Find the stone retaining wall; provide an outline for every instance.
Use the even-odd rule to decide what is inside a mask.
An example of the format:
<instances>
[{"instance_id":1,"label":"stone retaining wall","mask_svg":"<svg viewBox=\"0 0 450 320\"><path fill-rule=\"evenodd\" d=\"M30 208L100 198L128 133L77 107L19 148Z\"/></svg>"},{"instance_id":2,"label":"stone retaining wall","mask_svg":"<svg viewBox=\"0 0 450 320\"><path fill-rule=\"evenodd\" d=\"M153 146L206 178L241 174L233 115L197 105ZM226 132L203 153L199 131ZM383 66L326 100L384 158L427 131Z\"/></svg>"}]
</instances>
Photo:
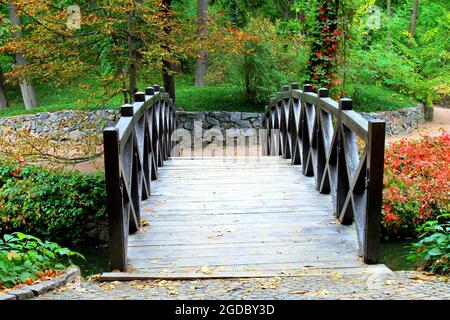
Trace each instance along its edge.
<instances>
[{"instance_id":1,"label":"stone retaining wall","mask_svg":"<svg viewBox=\"0 0 450 320\"><path fill-rule=\"evenodd\" d=\"M183 128L189 130L193 130L194 126L194 121L202 121L202 127L206 130L215 127L220 127L224 130L232 128L250 128L259 129L263 127L263 113L234 112L227 112L223 111L211 112L191 112L179 111L176 113L177 121L177 128Z\"/></svg>"},{"instance_id":2,"label":"stone retaining wall","mask_svg":"<svg viewBox=\"0 0 450 320\"><path fill-rule=\"evenodd\" d=\"M108 110L86 111L78 110L76 111L60 111L51 113L45 112L39 113L35 115L26 115L3 118L0 118L0 132L2 126L17 129L30 129L33 134L47 133L51 136L61 131L70 131L68 135L70 139L75 139L89 133L96 133L100 134L104 127L112 126L117 122L119 115L119 110ZM216 112L193 112L177 111L177 127L186 129L191 131L194 127L194 121L202 121L202 127L205 130L215 127L220 127L224 130L231 128L240 128L244 129L251 128L258 129L263 127L263 113L233 112L218 111ZM388 135L395 135L416 129L419 125L425 121L424 105L417 106L396 111L375 112L369 113L362 112L361 115L367 119L375 118L387 121L386 130Z\"/></svg>"},{"instance_id":3,"label":"stone retaining wall","mask_svg":"<svg viewBox=\"0 0 450 320\"><path fill-rule=\"evenodd\" d=\"M397 111L393 111L373 112L369 113L361 112L362 116L367 119L374 119L374 118L386 121L386 131L387 135L395 136L402 133L406 133L418 128L420 124L425 123L425 112L424 105L420 104L418 106L409 108L402 109Z\"/></svg>"}]
</instances>

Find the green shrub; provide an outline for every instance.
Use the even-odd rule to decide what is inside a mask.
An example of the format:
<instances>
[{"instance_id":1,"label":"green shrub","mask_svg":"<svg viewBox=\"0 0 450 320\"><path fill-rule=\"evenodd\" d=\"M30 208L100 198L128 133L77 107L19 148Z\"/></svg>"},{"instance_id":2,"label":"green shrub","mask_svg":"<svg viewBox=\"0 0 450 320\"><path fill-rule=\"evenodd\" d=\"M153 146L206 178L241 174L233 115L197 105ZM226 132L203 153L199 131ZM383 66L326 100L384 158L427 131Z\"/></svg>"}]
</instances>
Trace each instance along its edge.
<instances>
[{"instance_id":1,"label":"green shrub","mask_svg":"<svg viewBox=\"0 0 450 320\"><path fill-rule=\"evenodd\" d=\"M353 100L355 105L354 109L358 111L370 112L396 110L417 105L417 101L412 98L400 93L394 91L385 87L381 87L374 85L370 85L356 84L350 89L348 94Z\"/></svg>"},{"instance_id":2,"label":"green shrub","mask_svg":"<svg viewBox=\"0 0 450 320\"><path fill-rule=\"evenodd\" d=\"M84 241L83 229L88 215L99 217L106 216L106 194L103 175L95 174L83 174L73 171L56 170L52 171L38 166L0 165L0 234L8 233L14 231L19 231L42 237L54 241L65 243L79 243Z\"/></svg>"},{"instance_id":3,"label":"green shrub","mask_svg":"<svg viewBox=\"0 0 450 320\"><path fill-rule=\"evenodd\" d=\"M0 241L0 286L12 287L20 282L25 282L32 281L39 277L40 273L44 270L58 270L63 269L71 263L70 258L74 256L78 256L84 259L84 257L78 253L72 251L67 248L60 247L57 243L46 241L44 242L36 237L17 232L12 234L5 234Z\"/></svg>"},{"instance_id":4,"label":"green shrub","mask_svg":"<svg viewBox=\"0 0 450 320\"><path fill-rule=\"evenodd\" d=\"M420 227L419 231L422 233L418 242L411 245L411 251L407 258L411 260L415 260L419 259L423 261L427 269L435 273L446 274L450 272L450 214L445 214L440 216L435 220L427 221Z\"/></svg>"}]
</instances>

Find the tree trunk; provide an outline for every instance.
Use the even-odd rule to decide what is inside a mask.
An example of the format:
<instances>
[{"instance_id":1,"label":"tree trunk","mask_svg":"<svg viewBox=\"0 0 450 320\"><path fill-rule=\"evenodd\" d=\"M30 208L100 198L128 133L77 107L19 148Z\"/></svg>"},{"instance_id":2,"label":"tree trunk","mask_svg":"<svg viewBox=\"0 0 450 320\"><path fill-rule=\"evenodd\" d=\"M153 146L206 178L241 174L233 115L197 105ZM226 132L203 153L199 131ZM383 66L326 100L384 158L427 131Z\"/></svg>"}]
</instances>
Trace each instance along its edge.
<instances>
[{"instance_id":1,"label":"tree trunk","mask_svg":"<svg viewBox=\"0 0 450 320\"><path fill-rule=\"evenodd\" d=\"M195 86L200 87L205 87L205 82L204 78L207 72L208 68L208 54L207 49L205 45L208 35L207 17L208 13L208 0L197 0L198 14L198 23L199 25L198 34L202 48L198 51L197 66L196 71Z\"/></svg>"},{"instance_id":2,"label":"tree trunk","mask_svg":"<svg viewBox=\"0 0 450 320\"><path fill-rule=\"evenodd\" d=\"M389 50L391 46L391 26L390 26L392 14L391 7L391 0L387 0L387 15L388 19L387 30L386 43L388 51Z\"/></svg>"},{"instance_id":3,"label":"tree trunk","mask_svg":"<svg viewBox=\"0 0 450 320\"><path fill-rule=\"evenodd\" d=\"M419 0L413 0L413 10L411 16L410 24L409 29L409 34L410 40L407 45L409 47L410 47L414 38L415 29L416 25L417 18L419 7Z\"/></svg>"},{"instance_id":4,"label":"tree trunk","mask_svg":"<svg viewBox=\"0 0 450 320\"><path fill-rule=\"evenodd\" d=\"M163 67L162 74L164 85L165 90L169 95L169 97L174 100L173 101L175 104L175 96L176 98L175 89L175 81L173 73L171 72L174 69L172 64L168 61L163 61Z\"/></svg>"},{"instance_id":5,"label":"tree trunk","mask_svg":"<svg viewBox=\"0 0 450 320\"><path fill-rule=\"evenodd\" d=\"M0 109L5 108L8 106L8 101L6 93L6 89L4 83L5 79L4 78L3 72L1 66L0 67Z\"/></svg>"},{"instance_id":6,"label":"tree trunk","mask_svg":"<svg viewBox=\"0 0 450 320\"><path fill-rule=\"evenodd\" d=\"M129 85L130 99L132 103L134 100L134 94L137 90L137 62L136 43L135 39L133 35L134 23L135 15L133 11L128 12L128 57L129 61L128 65L129 79Z\"/></svg>"},{"instance_id":7,"label":"tree trunk","mask_svg":"<svg viewBox=\"0 0 450 320\"><path fill-rule=\"evenodd\" d=\"M174 69L172 63L167 59L163 61L162 74L165 89L169 96L175 104L176 95L174 75L171 71ZM172 0L162 0L163 8L163 13L167 15L171 8ZM164 26L165 35L168 40L170 35L171 31L170 26ZM171 52L170 44L167 43L162 46L168 51Z\"/></svg>"},{"instance_id":8,"label":"tree trunk","mask_svg":"<svg viewBox=\"0 0 450 320\"><path fill-rule=\"evenodd\" d=\"M37 101L34 89L27 79L22 79L20 82L20 86L25 107L28 110L37 107ZM17 8L15 4L11 1L9 1L8 9L10 17L11 24L18 29L12 35L13 39L18 39L22 38L22 33L21 29L22 23L21 17L17 15ZM23 67L27 64L27 60L23 54L19 52L20 53L16 53L16 62L19 67Z\"/></svg>"}]
</instances>

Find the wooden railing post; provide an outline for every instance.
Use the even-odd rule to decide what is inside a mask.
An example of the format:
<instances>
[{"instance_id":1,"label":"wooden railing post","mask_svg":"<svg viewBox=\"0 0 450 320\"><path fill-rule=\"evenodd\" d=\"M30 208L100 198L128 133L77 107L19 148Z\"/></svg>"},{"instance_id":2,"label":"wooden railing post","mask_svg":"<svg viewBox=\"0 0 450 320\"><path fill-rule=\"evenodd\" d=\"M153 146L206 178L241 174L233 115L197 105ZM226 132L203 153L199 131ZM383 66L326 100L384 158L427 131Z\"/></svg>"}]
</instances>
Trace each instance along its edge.
<instances>
[{"instance_id":1,"label":"wooden railing post","mask_svg":"<svg viewBox=\"0 0 450 320\"><path fill-rule=\"evenodd\" d=\"M365 263L373 264L378 262L379 257L380 235L381 212L382 206L383 177L384 167L385 131L385 122L378 120L370 120L368 124L367 163L367 176L366 174L367 198L365 212L365 225L366 227L364 240L363 257Z\"/></svg>"},{"instance_id":2,"label":"wooden railing post","mask_svg":"<svg viewBox=\"0 0 450 320\"><path fill-rule=\"evenodd\" d=\"M160 88L162 88L158 85L154 85L153 87L155 92L155 95L159 95L157 101L155 101L154 109L155 125L155 133L156 133L154 141L155 141L155 157L157 165L157 167L161 167L163 161L161 151L161 107Z\"/></svg>"},{"instance_id":3,"label":"wooden railing post","mask_svg":"<svg viewBox=\"0 0 450 320\"><path fill-rule=\"evenodd\" d=\"M270 155L272 156L276 156L280 155L280 130L278 120L277 102L276 97L271 97L269 107L270 107L269 111L270 119L271 124L270 131L268 134L270 138Z\"/></svg>"},{"instance_id":4,"label":"wooden railing post","mask_svg":"<svg viewBox=\"0 0 450 320\"><path fill-rule=\"evenodd\" d=\"M107 195L107 207L108 219L109 241L109 253L110 269L125 271L127 268L127 251L125 238L126 240L128 236L128 229L125 225L125 220L123 206L123 194L120 173L119 150L119 132L117 128L107 128L103 131L104 143L105 180Z\"/></svg>"},{"instance_id":5,"label":"wooden railing post","mask_svg":"<svg viewBox=\"0 0 450 320\"><path fill-rule=\"evenodd\" d=\"M151 175L151 180L156 180L158 175L157 172L157 157L156 152L157 148L156 145L157 137L156 133L155 114L154 108L150 108L147 115L148 119L149 130L150 142ZM145 94L149 96L155 96L155 89L152 87L147 87L145 90Z\"/></svg>"},{"instance_id":6,"label":"wooden railing post","mask_svg":"<svg viewBox=\"0 0 450 320\"><path fill-rule=\"evenodd\" d=\"M281 126L283 133L283 159L291 159L291 141L289 124L291 112L291 101L290 94L287 98L283 97L281 101L281 106L282 122ZM283 93L290 93L290 89L287 85L283 87Z\"/></svg>"},{"instance_id":7,"label":"wooden railing post","mask_svg":"<svg viewBox=\"0 0 450 320\"><path fill-rule=\"evenodd\" d=\"M299 143L301 138L300 114L300 106L294 103L294 99L291 93L290 120L290 124L291 146L292 156L291 154L292 164L296 165L301 164L300 151L300 147ZM291 92L294 90L299 90L299 84L294 82L295 83L291 83Z\"/></svg>"},{"instance_id":8,"label":"wooden railing post","mask_svg":"<svg viewBox=\"0 0 450 320\"><path fill-rule=\"evenodd\" d=\"M341 98L339 101L339 114L336 121L336 126L338 126L337 149L337 180L336 187L337 185L336 196L336 217L339 218L342 224L351 224L352 222L353 216L342 212L349 189L349 185L345 158L345 154L343 148L343 135L342 112L348 110L352 110L353 106L353 100L346 98Z\"/></svg>"},{"instance_id":9,"label":"wooden railing post","mask_svg":"<svg viewBox=\"0 0 450 320\"><path fill-rule=\"evenodd\" d=\"M309 156L311 146L310 145L308 128L306 112L306 102L301 100L301 135L302 157L301 161L303 174L307 176L312 176L313 172L311 162L308 162L308 154ZM313 88L311 84L305 84L303 87L303 93L313 92Z\"/></svg>"},{"instance_id":10,"label":"wooden railing post","mask_svg":"<svg viewBox=\"0 0 450 320\"><path fill-rule=\"evenodd\" d=\"M315 176L316 190L320 191L320 188L323 177L326 164L325 146L324 146L322 125L321 120L322 118L320 106L316 104L315 108L316 130L315 129L316 141L315 147L316 157L316 172ZM329 90L326 88L319 88L317 94L319 98L329 98Z\"/></svg>"}]
</instances>

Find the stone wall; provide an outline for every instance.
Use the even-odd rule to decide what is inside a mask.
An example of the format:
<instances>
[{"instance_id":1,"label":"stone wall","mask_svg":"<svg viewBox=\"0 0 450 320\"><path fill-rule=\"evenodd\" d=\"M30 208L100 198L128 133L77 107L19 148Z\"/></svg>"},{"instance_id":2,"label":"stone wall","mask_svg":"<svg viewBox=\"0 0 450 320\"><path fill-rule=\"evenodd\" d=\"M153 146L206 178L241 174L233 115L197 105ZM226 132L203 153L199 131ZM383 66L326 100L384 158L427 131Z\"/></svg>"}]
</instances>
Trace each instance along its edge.
<instances>
[{"instance_id":1,"label":"stone wall","mask_svg":"<svg viewBox=\"0 0 450 320\"><path fill-rule=\"evenodd\" d=\"M89 133L101 133L104 128L108 126L114 126L119 117L119 110L107 110L85 111L83 110L69 111L64 110L50 113L44 112L33 115L23 115L10 117L0 118L0 132L3 125L12 129L19 130L29 129L32 134L48 134L52 136L62 132L68 132L68 139L75 139Z\"/></svg>"},{"instance_id":2,"label":"stone wall","mask_svg":"<svg viewBox=\"0 0 450 320\"><path fill-rule=\"evenodd\" d=\"M362 116L367 119L378 119L386 121L386 133L391 136L409 132L419 127L419 125L425 122L425 112L424 105L420 104L418 106L409 108L402 109L397 111L393 111L373 112L369 113L361 112Z\"/></svg>"},{"instance_id":3,"label":"stone wall","mask_svg":"<svg viewBox=\"0 0 450 320\"><path fill-rule=\"evenodd\" d=\"M84 232L86 244L98 244L103 245L108 244L109 236L108 221L107 217L95 217L95 215L88 215L86 219L86 223L84 226L83 234Z\"/></svg>"},{"instance_id":4,"label":"stone wall","mask_svg":"<svg viewBox=\"0 0 450 320\"><path fill-rule=\"evenodd\" d=\"M35 115L26 115L3 118L0 118L0 132L2 126L17 129L30 129L32 134L36 134L47 133L51 136L61 131L68 131L68 139L75 139L86 134L93 133L101 134L103 128L114 125L117 121L119 116L119 110L79 111L60 111L51 113L45 112L39 113ZM194 121L202 121L202 127L205 130L215 127L220 127L224 130L231 128L241 128L245 129L250 128L258 129L263 127L263 113L233 112L218 111L216 112L193 112L177 111L177 127L186 129L191 131L194 127ZM369 113L362 112L361 115L367 119L376 118L386 121L386 131L388 135L395 135L411 131L415 129L425 121L424 105L420 105L415 107L403 109L398 111L375 112Z\"/></svg>"},{"instance_id":5,"label":"stone wall","mask_svg":"<svg viewBox=\"0 0 450 320\"><path fill-rule=\"evenodd\" d=\"M189 130L193 130L194 126L194 121L202 121L202 127L206 130L215 127L220 127L224 130L232 128L251 128L258 129L263 127L263 113L234 112L227 112L223 111L211 112L191 112L179 111L176 113L177 121L177 128L183 128Z\"/></svg>"}]
</instances>

